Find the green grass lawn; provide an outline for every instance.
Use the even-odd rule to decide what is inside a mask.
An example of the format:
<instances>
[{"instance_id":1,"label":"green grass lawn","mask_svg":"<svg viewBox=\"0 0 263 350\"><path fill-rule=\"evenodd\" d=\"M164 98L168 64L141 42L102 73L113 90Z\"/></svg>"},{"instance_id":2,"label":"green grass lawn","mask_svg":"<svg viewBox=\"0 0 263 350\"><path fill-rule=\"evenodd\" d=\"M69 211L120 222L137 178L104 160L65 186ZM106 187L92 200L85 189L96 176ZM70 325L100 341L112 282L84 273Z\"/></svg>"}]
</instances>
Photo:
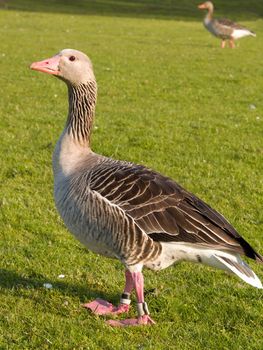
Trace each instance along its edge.
<instances>
[{"instance_id":1,"label":"green grass lawn","mask_svg":"<svg viewBox=\"0 0 263 350\"><path fill-rule=\"evenodd\" d=\"M258 1L217 1L218 14L237 19L257 33L257 37L240 40L235 50L219 48L220 42L205 31L201 23L202 15L196 8L199 1L70 1L57 1L10 0L2 2L0 34L1 39L0 54L1 91L0 106L0 236L1 261L0 266L0 350L55 349L61 350L130 349L142 350L175 349L263 349L263 292L247 285L237 278L207 267L184 263L157 273L145 271L147 301L157 326L119 329L112 329L105 325L103 318L95 317L82 308L81 304L99 296L117 303L124 284L123 266L118 262L101 257L89 252L67 232L54 207L51 161L54 146L64 125L67 111L67 93L65 85L57 79L28 70L31 62L49 57L64 48L74 48L84 51L92 59L99 87L95 128L93 134L93 148L97 153L144 164L173 178L221 212L258 251L263 253L263 66L262 62L263 40L263 4ZM263 267L251 262L254 270L263 281ZM43 283L52 283L53 289L45 289ZM129 315L136 315L134 307Z\"/></svg>"}]
</instances>

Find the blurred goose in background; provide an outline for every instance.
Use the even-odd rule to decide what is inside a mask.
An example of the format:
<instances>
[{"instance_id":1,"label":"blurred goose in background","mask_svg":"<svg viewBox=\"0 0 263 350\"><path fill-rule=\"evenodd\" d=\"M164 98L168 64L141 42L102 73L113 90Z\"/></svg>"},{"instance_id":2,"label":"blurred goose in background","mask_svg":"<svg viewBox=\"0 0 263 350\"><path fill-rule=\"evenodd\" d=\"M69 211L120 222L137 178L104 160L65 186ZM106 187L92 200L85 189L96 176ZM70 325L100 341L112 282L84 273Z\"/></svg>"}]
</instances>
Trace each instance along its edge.
<instances>
[{"instance_id":1,"label":"blurred goose in background","mask_svg":"<svg viewBox=\"0 0 263 350\"><path fill-rule=\"evenodd\" d=\"M221 46L223 49L225 46L226 40L229 40L229 44L231 48L235 48L235 44L234 40L244 37L249 36L256 36L256 34L243 26L232 21L228 19L219 19L213 18L214 7L212 2L208 1L198 5L198 9L203 9L208 10L203 22L208 31L218 38L222 39Z\"/></svg>"},{"instance_id":2,"label":"blurred goose in background","mask_svg":"<svg viewBox=\"0 0 263 350\"><path fill-rule=\"evenodd\" d=\"M260 280L239 255L244 255L261 263L263 259L237 232L224 217L194 195L184 189L171 179L143 166L124 161L115 160L95 153L91 150L90 138L96 103L97 87L91 61L85 54L77 50L65 49L51 58L31 64L31 69L56 76L67 84L69 108L67 120L63 131L56 145L53 156L54 192L56 206L67 228L89 249L104 256L117 259L125 265L126 283L118 306L114 306L106 300L98 299L83 305L98 315L127 313L129 309L131 292L135 289L137 300L137 318L122 320L109 320L108 323L113 326L122 326L154 323L144 298L144 281L142 271L143 267L158 271L180 261L188 261L205 264L235 274L244 281L257 288L263 288Z\"/></svg>"}]
</instances>

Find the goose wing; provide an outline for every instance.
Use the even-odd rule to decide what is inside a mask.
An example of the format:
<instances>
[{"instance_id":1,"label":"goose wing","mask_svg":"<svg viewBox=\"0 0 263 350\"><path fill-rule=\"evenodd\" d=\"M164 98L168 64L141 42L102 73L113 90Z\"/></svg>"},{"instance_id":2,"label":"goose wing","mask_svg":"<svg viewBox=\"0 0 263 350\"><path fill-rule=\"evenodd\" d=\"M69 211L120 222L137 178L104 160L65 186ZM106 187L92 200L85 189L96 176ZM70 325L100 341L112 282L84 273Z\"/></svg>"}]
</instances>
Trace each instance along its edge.
<instances>
[{"instance_id":1,"label":"goose wing","mask_svg":"<svg viewBox=\"0 0 263 350\"><path fill-rule=\"evenodd\" d=\"M226 18L222 18L220 19L216 19L216 21L217 21L219 25L229 28L234 29L246 29L245 27Z\"/></svg>"},{"instance_id":2,"label":"goose wing","mask_svg":"<svg viewBox=\"0 0 263 350\"><path fill-rule=\"evenodd\" d=\"M89 179L89 185L92 190L97 192L113 204L119 206L125 213L131 217L139 227L155 241L166 242L183 242L193 244L199 244L232 250L258 260L263 259L253 249L237 232L228 222L224 217L194 195L186 190L169 178L142 166L124 162L113 161L109 162L103 162L94 168L91 173Z\"/></svg>"},{"instance_id":3,"label":"goose wing","mask_svg":"<svg viewBox=\"0 0 263 350\"><path fill-rule=\"evenodd\" d=\"M246 30L245 27L242 26L228 19L212 19L211 24L212 30L213 28L213 33L217 36L222 38L223 39L229 39L235 30Z\"/></svg>"}]
</instances>

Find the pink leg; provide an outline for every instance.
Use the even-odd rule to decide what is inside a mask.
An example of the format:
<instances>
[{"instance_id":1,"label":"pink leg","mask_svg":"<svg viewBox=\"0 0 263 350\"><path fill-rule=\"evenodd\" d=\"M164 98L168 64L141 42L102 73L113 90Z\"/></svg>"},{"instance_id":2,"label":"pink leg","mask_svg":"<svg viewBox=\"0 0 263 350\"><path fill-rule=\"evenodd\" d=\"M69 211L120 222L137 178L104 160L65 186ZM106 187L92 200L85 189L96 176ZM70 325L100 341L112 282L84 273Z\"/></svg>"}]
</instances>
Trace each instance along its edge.
<instances>
[{"instance_id":1,"label":"pink leg","mask_svg":"<svg viewBox=\"0 0 263 350\"><path fill-rule=\"evenodd\" d=\"M225 48L225 40L222 40L221 44L221 48Z\"/></svg>"},{"instance_id":2,"label":"pink leg","mask_svg":"<svg viewBox=\"0 0 263 350\"><path fill-rule=\"evenodd\" d=\"M155 322L150 318L149 313L147 306L147 305L144 301L144 280L142 272L132 272L131 274L135 288L136 292L137 300L138 318L136 319L129 319L117 321L118 320L109 320L107 323L112 326L117 327L127 326L132 325L139 325L154 324Z\"/></svg>"},{"instance_id":3,"label":"pink leg","mask_svg":"<svg viewBox=\"0 0 263 350\"><path fill-rule=\"evenodd\" d=\"M128 270L126 270L125 273L126 282L125 284L124 293L129 293L129 295L132 291L134 287L134 283L132 275L130 271Z\"/></svg>"},{"instance_id":4,"label":"pink leg","mask_svg":"<svg viewBox=\"0 0 263 350\"><path fill-rule=\"evenodd\" d=\"M231 48L235 48L235 44L233 39L230 39L229 41L229 45Z\"/></svg>"},{"instance_id":5,"label":"pink leg","mask_svg":"<svg viewBox=\"0 0 263 350\"><path fill-rule=\"evenodd\" d=\"M125 273L126 278L126 282L125 285L124 292L122 295L120 304L116 307L107 301L104 300L99 298L89 303L83 304L83 307L89 309L94 313L98 315L115 314L119 314L130 311L129 310L129 305L130 301L129 296L132 291L134 284L133 279L131 274L127 269Z\"/></svg>"}]
</instances>

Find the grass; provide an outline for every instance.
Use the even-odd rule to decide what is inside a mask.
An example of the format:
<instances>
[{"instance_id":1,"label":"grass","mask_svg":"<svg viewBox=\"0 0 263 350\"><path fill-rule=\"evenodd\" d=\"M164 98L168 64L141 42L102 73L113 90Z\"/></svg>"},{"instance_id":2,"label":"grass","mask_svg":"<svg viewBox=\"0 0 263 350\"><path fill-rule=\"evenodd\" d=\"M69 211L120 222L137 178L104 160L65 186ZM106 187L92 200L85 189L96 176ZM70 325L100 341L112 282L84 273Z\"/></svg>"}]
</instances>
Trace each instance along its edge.
<instances>
[{"instance_id":1,"label":"grass","mask_svg":"<svg viewBox=\"0 0 263 350\"><path fill-rule=\"evenodd\" d=\"M46 75L30 71L27 67L31 62L49 57L63 48L72 47L88 53L93 61L99 89L96 124L93 134L93 148L99 153L144 164L170 176L205 200L228 218L237 229L257 250L263 253L262 233L263 229L262 197L263 189L262 135L263 129L263 72L262 59L263 39L262 3L255 2L256 13L240 0L236 17L257 33L257 38L246 38L240 41L236 50L219 49L219 42L203 29L195 1L182 1L182 10L176 2L143 0L140 14L136 8L136 2L77 2L82 12L71 1L7 1L0 12L1 28L0 70L3 84L0 102L1 153L0 164L0 239L1 259L0 284L0 349L66 349L70 350L105 349L262 349L263 305L262 291L254 289L236 278L210 268L185 263L157 273L145 271L147 301L157 326L132 329L112 329L105 326L103 318L96 318L81 308L80 304L99 296L117 303L123 283L123 268L120 263L96 255L86 250L67 232L56 211L52 196L51 156L55 143L63 127L67 110L66 89L63 83ZM218 1L217 8L234 16L234 6L225 1ZM254 271L263 279L263 268L251 262ZM52 283L53 289L44 288L43 283Z\"/></svg>"}]
</instances>

